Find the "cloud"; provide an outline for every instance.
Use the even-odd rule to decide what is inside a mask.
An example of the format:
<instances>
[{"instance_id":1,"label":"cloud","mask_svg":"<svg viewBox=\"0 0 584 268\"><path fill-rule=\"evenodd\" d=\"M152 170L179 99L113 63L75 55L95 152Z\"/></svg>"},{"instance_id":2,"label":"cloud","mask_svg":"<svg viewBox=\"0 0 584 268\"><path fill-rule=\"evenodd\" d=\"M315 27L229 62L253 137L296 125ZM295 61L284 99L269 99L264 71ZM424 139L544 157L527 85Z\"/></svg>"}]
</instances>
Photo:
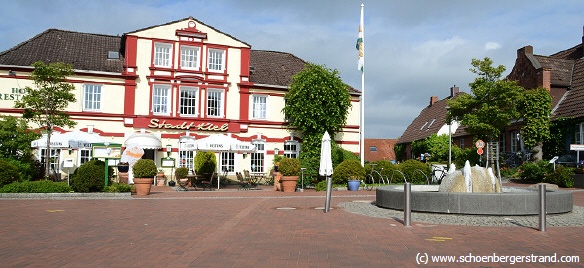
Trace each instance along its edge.
<instances>
[{"instance_id":1,"label":"cloud","mask_svg":"<svg viewBox=\"0 0 584 268\"><path fill-rule=\"evenodd\" d=\"M502 47L501 46L499 43L495 42L487 42L485 45L485 50L496 50Z\"/></svg>"}]
</instances>

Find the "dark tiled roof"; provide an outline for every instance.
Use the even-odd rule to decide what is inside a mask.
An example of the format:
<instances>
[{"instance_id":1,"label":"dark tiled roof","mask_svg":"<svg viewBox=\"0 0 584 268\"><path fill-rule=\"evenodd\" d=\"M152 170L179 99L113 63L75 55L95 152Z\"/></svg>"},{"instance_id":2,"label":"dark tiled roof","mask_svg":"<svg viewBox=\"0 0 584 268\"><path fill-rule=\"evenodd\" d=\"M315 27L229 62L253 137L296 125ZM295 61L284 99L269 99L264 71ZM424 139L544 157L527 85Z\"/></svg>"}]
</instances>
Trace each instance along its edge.
<instances>
[{"instance_id":1,"label":"dark tiled roof","mask_svg":"<svg viewBox=\"0 0 584 268\"><path fill-rule=\"evenodd\" d=\"M250 65L253 70L250 75L250 81L257 84L284 86L288 86L291 82L291 77L295 74L301 71L306 63L305 61L289 53L260 50L251 50L250 55Z\"/></svg>"},{"instance_id":2,"label":"dark tiled roof","mask_svg":"<svg viewBox=\"0 0 584 268\"><path fill-rule=\"evenodd\" d=\"M570 85L572 77L573 60L555 58L537 55L533 55L539 62L543 68L548 68L552 69L552 73L551 82L552 86L564 86L566 87Z\"/></svg>"},{"instance_id":3,"label":"dark tiled roof","mask_svg":"<svg viewBox=\"0 0 584 268\"><path fill-rule=\"evenodd\" d=\"M364 157L366 161L371 162L382 160L389 161L396 160L394 149L397 139L370 139L366 138L364 141L364 151L365 149ZM376 151L372 151L370 150L373 145L376 149Z\"/></svg>"},{"instance_id":4,"label":"dark tiled roof","mask_svg":"<svg viewBox=\"0 0 584 268\"><path fill-rule=\"evenodd\" d=\"M421 112L406 129L397 142L398 144L411 142L424 139L439 131L446 121L446 111L447 101L451 98L449 97L444 99L436 101L435 103L424 108ZM461 95L465 93L457 93Z\"/></svg>"},{"instance_id":5,"label":"dark tiled roof","mask_svg":"<svg viewBox=\"0 0 584 268\"><path fill-rule=\"evenodd\" d=\"M571 87L561 101L558 108L553 114L553 118L566 117L584 117L584 59L580 59L575 61L573 78Z\"/></svg>"},{"instance_id":6,"label":"dark tiled roof","mask_svg":"<svg viewBox=\"0 0 584 268\"><path fill-rule=\"evenodd\" d=\"M112 72L122 73L123 67L123 59L108 59L108 51L119 51L121 38L122 37L97 34L82 33L55 29L49 29L44 32L10 49L0 53L0 64L6 65L25 66L30 66L37 61L43 61L44 63L61 62L72 64L74 69L95 71Z\"/></svg>"}]
</instances>

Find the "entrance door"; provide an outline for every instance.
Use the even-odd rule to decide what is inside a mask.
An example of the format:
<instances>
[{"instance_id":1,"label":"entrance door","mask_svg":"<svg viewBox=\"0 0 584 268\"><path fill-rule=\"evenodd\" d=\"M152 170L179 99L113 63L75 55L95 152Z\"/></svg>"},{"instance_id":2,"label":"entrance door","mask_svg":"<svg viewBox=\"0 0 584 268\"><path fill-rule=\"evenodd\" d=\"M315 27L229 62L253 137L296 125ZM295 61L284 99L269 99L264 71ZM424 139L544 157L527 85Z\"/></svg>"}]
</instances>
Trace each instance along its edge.
<instances>
[{"instance_id":1,"label":"entrance door","mask_svg":"<svg viewBox=\"0 0 584 268\"><path fill-rule=\"evenodd\" d=\"M144 156L143 154L142 159L150 159L155 161L155 150L153 149L144 149Z\"/></svg>"}]
</instances>

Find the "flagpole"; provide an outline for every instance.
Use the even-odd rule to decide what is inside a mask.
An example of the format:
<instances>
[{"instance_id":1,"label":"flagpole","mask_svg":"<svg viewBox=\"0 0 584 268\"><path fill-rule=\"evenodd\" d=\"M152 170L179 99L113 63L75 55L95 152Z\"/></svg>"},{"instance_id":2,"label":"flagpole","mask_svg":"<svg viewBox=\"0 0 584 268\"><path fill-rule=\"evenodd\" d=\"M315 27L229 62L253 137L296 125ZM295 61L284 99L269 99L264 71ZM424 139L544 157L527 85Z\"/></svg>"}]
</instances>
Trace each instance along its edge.
<instances>
[{"instance_id":1,"label":"flagpole","mask_svg":"<svg viewBox=\"0 0 584 268\"><path fill-rule=\"evenodd\" d=\"M364 65L364 35L365 37L364 30L364 5L362 2L361 6L360 23L361 39L362 39L361 43L361 47L360 51L362 59L361 58L362 64L361 87L361 103L360 107L361 107L360 140L360 157L361 165L364 166L364 145L365 123L365 111L364 107L365 101L365 88L364 81L365 77L364 72L365 72Z\"/></svg>"}]
</instances>

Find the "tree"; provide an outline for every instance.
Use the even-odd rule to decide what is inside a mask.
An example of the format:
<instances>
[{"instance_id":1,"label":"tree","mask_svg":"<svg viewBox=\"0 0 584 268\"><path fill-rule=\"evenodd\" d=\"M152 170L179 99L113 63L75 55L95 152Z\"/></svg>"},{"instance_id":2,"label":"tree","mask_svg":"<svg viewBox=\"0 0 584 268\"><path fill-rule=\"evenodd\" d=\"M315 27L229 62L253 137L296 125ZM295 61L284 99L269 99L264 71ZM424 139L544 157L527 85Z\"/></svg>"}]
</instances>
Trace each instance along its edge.
<instances>
[{"instance_id":1,"label":"tree","mask_svg":"<svg viewBox=\"0 0 584 268\"><path fill-rule=\"evenodd\" d=\"M28 161L31 157L30 143L37 139L41 135L29 130L26 121L12 116L2 116L0 119L0 158L7 159L9 158L21 161L23 160Z\"/></svg>"},{"instance_id":2,"label":"tree","mask_svg":"<svg viewBox=\"0 0 584 268\"><path fill-rule=\"evenodd\" d=\"M297 129L302 131L303 139L303 148L301 154L301 158L319 157L320 153L320 147L322 136L326 130L333 137L345 125L349 110L351 108L350 95L348 91L348 85L344 84L339 75L339 71L329 69L322 65L307 63L302 70L293 76L289 91L285 95L286 105L282 110L288 118L289 123L288 125L289 129Z\"/></svg>"},{"instance_id":3,"label":"tree","mask_svg":"<svg viewBox=\"0 0 584 268\"><path fill-rule=\"evenodd\" d=\"M535 89L525 91L523 99L519 109L523 120L523 124L521 130L521 134L524 144L529 147L533 147L544 141L550 140L551 136L550 132L551 122L550 118L551 108L551 103L552 99L547 89L539 87Z\"/></svg>"},{"instance_id":4,"label":"tree","mask_svg":"<svg viewBox=\"0 0 584 268\"><path fill-rule=\"evenodd\" d=\"M50 140L54 127L72 127L76 125L76 122L72 121L69 116L65 111L70 102L76 102L75 95L71 92L75 89L73 84L67 82L67 77L74 74L72 66L62 63L51 63L47 65L40 61L33 64L34 69L30 78L34 82L35 88L25 87L27 94L23 96L21 100L15 102L15 108L20 108L24 109L23 118L36 124L40 127L46 129L47 135L47 157L45 157L45 176L49 175L50 145Z\"/></svg>"}]
</instances>

